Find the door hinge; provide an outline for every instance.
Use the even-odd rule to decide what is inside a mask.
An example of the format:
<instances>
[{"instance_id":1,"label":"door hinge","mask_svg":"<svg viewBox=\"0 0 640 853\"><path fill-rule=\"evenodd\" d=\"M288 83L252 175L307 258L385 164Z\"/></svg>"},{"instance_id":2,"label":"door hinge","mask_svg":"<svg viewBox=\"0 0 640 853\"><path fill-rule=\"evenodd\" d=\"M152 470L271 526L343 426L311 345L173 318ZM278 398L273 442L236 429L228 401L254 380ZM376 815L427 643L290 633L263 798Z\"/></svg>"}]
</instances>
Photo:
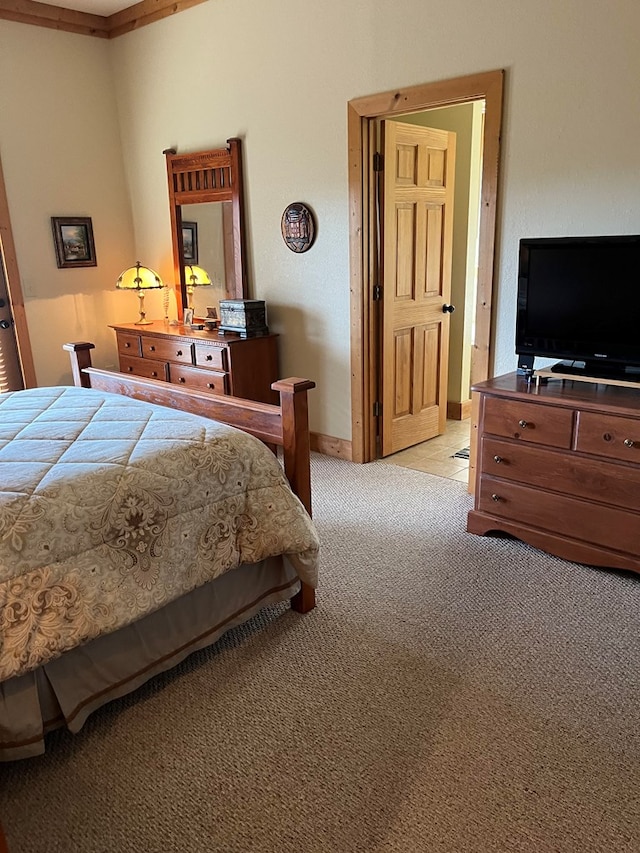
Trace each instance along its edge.
<instances>
[{"instance_id":1,"label":"door hinge","mask_svg":"<svg viewBox=\"0 0 640 853\"><path fill-rule=\"evenodd\" d=\"M382 286L378 284L377 284L373 286L373 300L376 301L380 301L382 298Z\"/></svg>"},{"instance_id":2,"label":"door hinge","mask_svg":"<svg viewBox=\"0 0 640 853\"><path fill-rule=\"evenodd\" d=\"M379 152L375 152L373 158L373 170L376 172L380 172L384 170L384 155Z\"/></svg>"},{"instance_id":3,"label":"door hinge","mask_svg":"<svg viewBox=\"0 0 640 853\"><path fill-rule=\"evenodd\" d=\"M376 401L373 405L373 413L374 417L380 417L382 414L382 404L380 401Z\"/></svg>"}]
</instances>

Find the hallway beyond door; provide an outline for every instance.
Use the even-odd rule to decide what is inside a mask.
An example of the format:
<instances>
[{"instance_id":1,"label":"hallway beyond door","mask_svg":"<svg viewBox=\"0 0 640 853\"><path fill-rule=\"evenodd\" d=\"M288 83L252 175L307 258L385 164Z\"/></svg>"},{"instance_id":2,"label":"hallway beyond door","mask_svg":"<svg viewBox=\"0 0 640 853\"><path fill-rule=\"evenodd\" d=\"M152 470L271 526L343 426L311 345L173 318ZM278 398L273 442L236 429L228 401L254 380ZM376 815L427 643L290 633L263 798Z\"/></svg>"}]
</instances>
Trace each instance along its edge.
<instances>
[{"instance_id":1,"label":"hallway beyond door","mask_svg":"<svg viewBox=\"0 0 640 853\"><path fill-rule=\"evenodd\" d=\"M414 446L385 458L385 462L463 482L468 483L469 459L455 456L457 452L469 448L470 442L470 419L461 421L453 420L447 420L445 433L437 437Z\"/></svg>"}]
</instances>

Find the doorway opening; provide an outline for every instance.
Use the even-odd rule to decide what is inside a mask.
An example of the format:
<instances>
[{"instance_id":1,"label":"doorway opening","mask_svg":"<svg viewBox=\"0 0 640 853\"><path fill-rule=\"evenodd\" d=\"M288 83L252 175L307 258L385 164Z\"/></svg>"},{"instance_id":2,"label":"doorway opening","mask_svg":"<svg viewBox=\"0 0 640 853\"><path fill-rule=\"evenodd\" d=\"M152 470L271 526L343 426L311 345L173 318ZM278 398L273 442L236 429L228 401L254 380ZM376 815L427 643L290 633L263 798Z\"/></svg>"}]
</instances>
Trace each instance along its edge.
<instances>
[{"instance_id":1,"label":"doorway opening","mask_svg":"<svg viewBox=\"0 0 640 853\"><path fill-rule=\"evenodd\" d=\"M473 341L470 354L469 385L489 377L490 363L492 295L500 130L504 71L500 70L376 95L351 101L348 106L349 136L351 287L352 435L352 459L357 462L373 461L378 456L378 428L380 413L377 403L380 389L380 318L375 294L377 282L376 230L378 225L375 207L376 183L372 166L376 148L377 126L381 119L398 118L448 106L483 102L485 106L482 134L483 159L480 179L475 304L472 308Z\"/></svg>"},{"instance_id":2,"label":"doorway opening","mask_svg":"<svg viewBox=\"0 0 640 853\"><path fill-rule=\"evenodd\" d=\"M6 274L1 242L0 244L0 392L20 390L24 388L24 382L18 354L17 343L14 330L14 324L6 282Z\"/></svg>"},{"instance_id":3,"label":"doorway opening","mask_svg":"<svg viewBox=\"0 0 640 853\"><path fill-rule=\"evenodd\" d=\"M2 166L0 162L0 392L18 390L27 387L35 387L37 383L26 319L22 290L12 232Z\"/></svg>"}]
</instances>

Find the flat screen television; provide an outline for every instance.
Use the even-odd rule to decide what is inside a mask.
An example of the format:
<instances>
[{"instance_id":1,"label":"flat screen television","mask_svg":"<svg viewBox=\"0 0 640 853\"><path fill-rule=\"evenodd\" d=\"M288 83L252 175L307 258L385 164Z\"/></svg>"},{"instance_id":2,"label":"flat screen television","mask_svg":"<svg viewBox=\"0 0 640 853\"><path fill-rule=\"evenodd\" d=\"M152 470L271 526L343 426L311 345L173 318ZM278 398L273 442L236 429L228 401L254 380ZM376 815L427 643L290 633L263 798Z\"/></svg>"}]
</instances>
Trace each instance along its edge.
<instances>
[{"instance_id":1,"label":"flat screen television","mask_svg":"<svg viewBox=\"0 0 640 853\"><path fill-rule=\"evenodd\" d=\"M525 372L533 370L533 360L536 356L562 359L550 369L558 372L603 378L622 378L640 382L640 235L617 236L528 238L520 240L516 327L516 352L519 356L519 368Z\"/></svg>"}]
</instances>

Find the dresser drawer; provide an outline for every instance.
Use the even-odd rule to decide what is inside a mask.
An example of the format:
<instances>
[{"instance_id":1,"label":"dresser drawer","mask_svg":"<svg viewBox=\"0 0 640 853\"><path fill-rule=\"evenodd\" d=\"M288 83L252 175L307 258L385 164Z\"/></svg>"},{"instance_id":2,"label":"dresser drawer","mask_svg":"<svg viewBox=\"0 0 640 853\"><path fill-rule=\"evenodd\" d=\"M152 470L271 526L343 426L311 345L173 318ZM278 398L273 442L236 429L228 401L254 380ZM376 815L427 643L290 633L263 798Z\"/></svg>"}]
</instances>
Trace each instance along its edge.
<instances>
[{"instance_id":1,"label":"dresser drawer","mask_svg":"<svg viewBox=\"0 0 640 853\"><path fill-rule=\"evenodd\" d=\"M483 432L548 446L569 449L572 441L573 409L558 408L516 400L507 400L490 396L485 399L483 423Z\"/></svg>"},{"instance_id":2,"label":"dresser drawer","mask_svg":"<svg viewBox=\"0 0 640 853\"><path fill-rule=\"evenodd\" d=\"M551 450L518 442L485 437L482 441L480 450L481 470L487 475L566 494L568 496L594 500L634 510L640 512L640 468L632 469L606 461L589 458L570 451Z\"/></svg>"},{"instance_id":3,"label":"dresser drawer","mask_svg":"<svg viewBox=\"0 0 640 853\"><path fill-rule=\"evenodd\" d=\"M197 366L209 368L216 370L228 370L228 355L226 347L219 347L203 344L195 344L194 362Z\"/></svg>"},{"instance_id":4,"label":"dresser drawer","mask_svg":"<svg viewBox=\"0 0 640 853\"><path fill-rule=\"evenodd\" d=\"M118 352L123 355L128 355L136 357L141 357L142 354L140 336L133 334L127 334L119 333L117 336L117 340Z\"/></svg>"},{"instance_id":5,"label":"dresser drawer","mask_svg":"<svg viewBox=\"0 0 640 853\"><path fill-rule=\"evenodd\" d=\"M192 345L189 341L165 339L154 337L148 337L143 335L141 338L142 352L143 357L147 357L181 363L193 364L193 359Z\"/></svg>"},{"instance_id":6,"label":"dresser drawer","mask_svg":"<svg viewBox=\"0 0 640 853\"><path fill-rule=\"evenodd\" d=\"M483 475L480 481L478 510L492 516L523 524L528 528L535 528L621 552L636 553L638 547L637 532L640 521L640 515L620 509L563 495L552 493Z\"/></svg>"},{"instance_id":7,"label":"dresser drawer","mask_svg":"<svg viewBox=\"0 0 640 853\"><path fill-rule=\"evenodd\" d=\"M191 388L205 390L224 395L228 393L228 376L226 373L179 366L173 364L169 366L169 378L172 383L185 386Z\"/></svg>"},{"instance_id":8,"label":"dresser drawer","mask_svg":"<svg viewBox=\"0 0 640 853\"><path fill-rule=\"evenodd\" d=\"M589 412L579 412L578 417L576 447L578 451L604 456L626 462L632 462L640 464L640 420L621 416L615 416Z\"/></svg>"},{"instance_id":9,"label":"dresser drawer","mask_svg":"<svg viewBox=\"0 0 640 853\"><path fill-rule=\"evenodd\" d=\"M120 358L120 372L127 373L147 378L156 379L166 381L168 377L167 374L167 366L165 362L157 361L153 359L122 356Z\"/></svg>"},{"instance_id":10,"label":"dresser drawer","mask_svg":"<svg viewBox=\"0 0 640 853\"><path fill-rule=\"evenodd\" d=\"M278 336L269 334L244 339L238 336L222 336L216 331L195 330L181 325L171 325L161 320L141 326L131 323L112 327L116 333L122 370L126 373L168 380L185 388L190 387L277 405L280 396L270 387L278 378ZM150 363L146 365L137 364L136 359Z\"/></svg>"}]
</instances>

